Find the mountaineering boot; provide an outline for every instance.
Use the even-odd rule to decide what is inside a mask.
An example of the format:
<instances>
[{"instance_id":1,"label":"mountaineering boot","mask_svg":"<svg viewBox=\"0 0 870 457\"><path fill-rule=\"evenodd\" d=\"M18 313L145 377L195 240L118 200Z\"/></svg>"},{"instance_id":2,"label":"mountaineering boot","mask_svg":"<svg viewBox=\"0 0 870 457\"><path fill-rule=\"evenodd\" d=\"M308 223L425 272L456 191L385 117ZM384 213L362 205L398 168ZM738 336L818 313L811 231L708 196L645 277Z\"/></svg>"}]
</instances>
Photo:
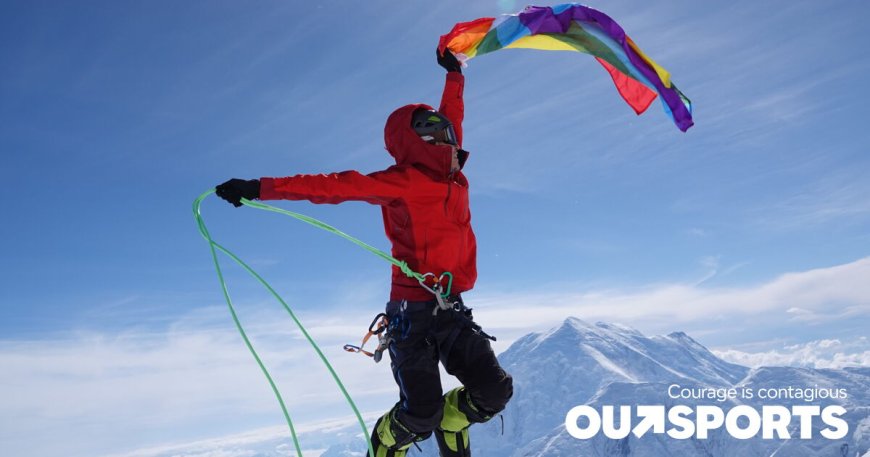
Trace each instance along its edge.
<instances>
[{"instance_id":1,"label":"mountaineering boot","mask_svg":"<svg viewBox=\"0 0 870 457\"><path fill-rule=\"evenodd\" d=\"M441 457L470 457L471 453L469 446L469 429L467 427L458 432L454 432L446 431L440 428L436 429L434 433Z\"/></svg>"},{"instance_id":2,"label":"mountaineering boot","mask_svg":"<svg viewBox=\"0 0 870 457\"><path fill-rule=\"evenodd\" d=\"M371 440L372 447L375 453L375 457L406 457L407 447L402 450L397 450L391 449L384 445L379 439L376 433L372 435ZM371 457L370 453L366 452L366 457Z\"/></svg>"},{"instance_id":3,"label":"mountaineering boot","mask_svg":"<svg viewBox=\"0 0 870 457\"><path fill-rule=\"evenodd\" d=\"M368 452L366 457L405 457L408 449L414 441L419 440L418 436L409 430L395 418L395 413L398 407L395 407L379 418L374 428L371 440L372 447L376 456L371 456Z\"/></svg>"},{"instance_id":4,"label":"mountaineering boot","mask_svg":"<svg viewBox=\"0 0 870 457\"><path fill-rule=\"evenodd\" d=\"M472 403L465 388L461 387L449 391L444 397L445 402L442 420L439 426L435 431L435 435L441 457L471 457L468 427L473 423L480 423L488 421L491 416L483 412Z\"/></svg>"}]
</instances>

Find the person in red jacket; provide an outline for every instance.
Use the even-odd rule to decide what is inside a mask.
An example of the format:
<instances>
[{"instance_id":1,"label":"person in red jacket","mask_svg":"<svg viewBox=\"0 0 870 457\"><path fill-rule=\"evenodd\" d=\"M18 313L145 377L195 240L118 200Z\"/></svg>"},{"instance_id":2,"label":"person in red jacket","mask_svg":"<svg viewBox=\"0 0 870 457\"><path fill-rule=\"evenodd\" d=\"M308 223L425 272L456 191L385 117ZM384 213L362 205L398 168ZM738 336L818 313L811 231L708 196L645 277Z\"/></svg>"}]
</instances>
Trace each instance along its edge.
<instances>
[{"instance_id":1,"label":"person in red jacket","mask_svg":"<svg viewBox=\"0 0 870 457\"><path fill-rule=\"evenodd\" d=\"M476 242L470 221L468 181L462 171L469 154L462 148L463 95L464 83L460 62L448 51L437 55L439 64L448 71L440 107L437 111L425 104L406 105L394 111L385 124L385 145L397 164L385 170L364 175L356 171L252 180L232 179L216 187L217 195L236 206L241 206L241 198L268 200L285 199L335 204L346 201L362 201L381 206L386 234L392 244L392 255L418 273L434 273L427 284L422 284L393 266L390 299L386 307L391 342L388 347L393 374L400 391L400 401L377 421L371 440L377 457L403 457L413 443L427 438L434 432L442 457L470 457L468 428L471 424L485 422L503 410L512 395L512 378L500 367L487 336L473 320L470 309L465 307L461 294L473 288L476 280ZM438 366L439 362L464 385L443 395ZM447 288L444 272L450 272L453 278L450 295L440 301L430 289Z\"/></svg>"}]
</instances>

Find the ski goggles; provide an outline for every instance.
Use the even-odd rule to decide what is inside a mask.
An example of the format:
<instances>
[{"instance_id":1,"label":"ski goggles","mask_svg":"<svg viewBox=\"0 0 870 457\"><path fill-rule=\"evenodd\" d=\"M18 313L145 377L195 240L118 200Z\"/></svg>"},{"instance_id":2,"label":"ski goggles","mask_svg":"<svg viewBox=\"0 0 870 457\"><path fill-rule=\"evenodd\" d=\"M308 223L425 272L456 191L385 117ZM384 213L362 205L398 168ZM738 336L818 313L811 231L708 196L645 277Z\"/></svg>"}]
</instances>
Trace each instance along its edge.
<instances>
[{"instance_id":1,"label":"ski goggles","mask_svg":"<svg viewBox=\"0 0 870 457\"><path fill-rule=\"evenodd\" d=\"M446 127L432 133L426 134L421 136L421 139L431 144L440 143L450 144L456 146L458 142L455 131L452 125L447 125Z\"/></svg>"}]
</instances>

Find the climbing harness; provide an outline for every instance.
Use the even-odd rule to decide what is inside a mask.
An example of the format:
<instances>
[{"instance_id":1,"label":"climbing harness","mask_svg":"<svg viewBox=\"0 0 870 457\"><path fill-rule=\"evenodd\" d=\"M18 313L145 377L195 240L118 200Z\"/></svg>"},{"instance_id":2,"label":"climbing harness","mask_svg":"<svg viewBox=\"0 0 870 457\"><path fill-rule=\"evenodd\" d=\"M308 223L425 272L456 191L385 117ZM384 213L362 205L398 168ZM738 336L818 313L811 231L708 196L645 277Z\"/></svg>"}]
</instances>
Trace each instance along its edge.
<instances>
[{"instance_id":1,"label":"climbing harness","mask_svg":"<svg viewBox=\"0 0 870 457\"><path fill-rule=\"evenodd\" d=\"M362 340L361 345L344 344L343 349L348 352L359 353L371 357L377 363L382 359L382 355L392 341L392 331L397 326L392 324L386 314L380 313L374 318ZM453 277L450 272L445 272L436 277L434 273L424 273L418 280L422 288L434 294L437 305L431 314L436 315L439 310L446 310L455 309L459 302L451 303L449 299L452 287ZM378 345L373 353L364 349L365 345L374 334L378 336ZM434 283L430 286L426 284L427 278L432 278ZM441 284L447 279L446 288ZM472 322L479 330L481 328ZM482 332L487 338L492 338ZM447 292L441 292L443 288Z\"/></svg>"}]
</instances>

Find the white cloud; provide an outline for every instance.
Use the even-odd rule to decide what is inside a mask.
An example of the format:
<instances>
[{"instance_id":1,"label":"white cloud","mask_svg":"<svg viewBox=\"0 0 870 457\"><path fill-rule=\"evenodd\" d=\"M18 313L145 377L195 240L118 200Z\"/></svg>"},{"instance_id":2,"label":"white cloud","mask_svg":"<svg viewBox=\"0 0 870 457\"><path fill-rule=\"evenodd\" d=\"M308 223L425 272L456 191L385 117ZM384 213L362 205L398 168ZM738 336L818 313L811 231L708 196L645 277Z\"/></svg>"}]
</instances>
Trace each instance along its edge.
<instances>
[{"instance_id":1,"label":"white cloud","mask_svg":"<svg viewBox=\"0 0 870 457\"><path fill-rule=\"evenodd\" d=\"M93 455L229 433L280 423L281 417L271 391L221 306L192 312L159 333L131 332L112 335L92 332L76 334L62 340L0 342L0 383L5 393L0 413L0 443L14 455ZM696 328L692 336L717 334L730 339L735 328L722 323L740 320L750 323L772 319L793 329L805 329L808 324L836 326L870 314L870 257L847 264L784 274L765 283L744 287L711 287L689 284L660 284L628 289L600 289L567 285L520 293L476 291L467 300L484 329L500 338L494 346L499 353L521 335L553 326L569 316L629 324L647 333ZM269 308L253 306L242 309L242 319L255 345L281 388L295 421L306 422L349 413L335 384L290 320L280 311L250 311ZM320 308L298 313L335 367L353 398L364 412L384 411L395 401L396 392L386 363L376 364L362 356L342 352L343 343L358 343L373 311L354 305L324 313ZM782 348L761 347L756 354L722 349L722 356L743 364L811 364L818 367L870 364L868 347L833 339ZM49 434L53 440L39 439Z\"/></svg>"},{"instance_id":2,"label":"white cloud","mask_svg":"<svg viewBox=\"0 0 870 457\"><path fill-rule=\"evenodd\" d=\"M713 350L714 354L726 360L750 367L769 366L792 366L825 369L835 369L852 366L870 366L870 340L865 336L848 341L842 341L838 339L827 339L812 341L807 343L785 346L778 349L753 353L730 349L720 350Z\"/></svg>"},{"instance_id":3,"label":"white cloud","mask_svg":"<svg viewBox=\"0 0 870 457\"><path fill-rule=\"evenodd\" d=\"M255 429L239 433L234 433L219 437L152 446L108 456L113 457L247 457L262 455L297 455L287 426L275 426ZM345 416L326 420L311 422L296 426L295 429L301 450L306 457L318 457L338 435L353 436L362 441L362 434L357 424L356 417ZM370 429L381 412L363 415Z\"/></svg>"},{"instance_id":4,"label":"white cloud","mask_svg":"<svg viewBox=\"0 0 870 457\"><path fill-rule=\"evenodd\" d=\"M158 442L231 432L282 421L276 400L261 373L222 309L212 308L186 316L162 333L135 332L113 335L89 332L73 335L63 340L0 342L0 385L5 393L0 411L0 444L9 455L93 455L140 447ZM282 392L294 421L304 422L351 412L335 383L287 317L272 312L243 317L249 335ZM343 327L332 322L314 323L309 329L341 377L353 399L361 399L358 407L381 411L390 407L396 394L387 366L342 351L343 342L358 342L370 317L348 313L347 322L366 322L358 327ZM223 325L214 321L221 314ZM39 438L52 435L51 441Z\"/></svg>"},{"instance_id":5,"label":"white cloud","mask_svg":"<svg viewBox=\"0 0 870 457\"><path fill-rule=\"evenodd\" d=\"M249 448L253 445L280 440L288 436L287 427L269 427L218 438L199 440L186 443L168 444L140 449L134 451L111 455L110 457L150 457L162 455L178 455L204 457L243 457L254 455L255 451Z\"/></svg>"},{"instance_id":6,"label":"white cloud","mask_svg":"<svg viewBox=\"0 0 870 457\"><path fill-rule=\"evenodd\" d=\"M784 274L766 283L742 287L704 287L700 284L666 283L626 290L615 289L607 290L572 290L570 285L548 285L546 291L535 290L518 293L483 293L475 297L474 301L481 313L491 311L486 321L490 326L504 329L537 327L551 325L567 316L577 316L587 320L619 321L646 328L650 321L667 322L672 328L686 323L776 313L783 319L798 321L814 320L819 322L833 318L853 317L870 315L870 283L866 280L870 275L870 258L864 258L844 265ZM801 312L789 311L794 309L806 310Z\"/></svg>"}]
</instances>

